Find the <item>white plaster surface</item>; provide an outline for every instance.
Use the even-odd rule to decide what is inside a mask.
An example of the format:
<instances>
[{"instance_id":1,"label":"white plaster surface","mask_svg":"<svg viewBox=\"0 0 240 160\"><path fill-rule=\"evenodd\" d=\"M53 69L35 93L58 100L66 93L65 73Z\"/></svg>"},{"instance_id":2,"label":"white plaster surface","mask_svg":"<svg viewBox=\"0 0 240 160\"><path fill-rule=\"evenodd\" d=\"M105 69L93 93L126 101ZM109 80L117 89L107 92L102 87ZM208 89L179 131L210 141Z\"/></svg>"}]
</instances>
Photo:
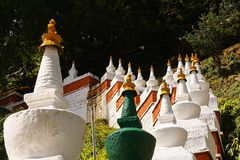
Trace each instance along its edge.
<instances>
[{"instance_id":1,"label":"white plaster surface","mask_svg":"<svg viewBox=\"0 0 240 160\"><path fill-rule=\"evenodd\" d=\"M174 115L175 115L177 121L178 120L186 120L194 118L199 118L199 117L201 110L200 106L196 104L191 101L181 101L176 103L172 106L172 107Z\"/></svg>"},{"instance_id":2,"label":"white plaster surface","mask_svg":"<svg viewBox=\"0 0 240 160\"><path fill-rule=\"evenodd\" d=\"M56 156L54 156L43 158L37 158L23 159L26 160L64 160L62 156L60 155Z\"/></svg>"},{"instance_id":3,"label":"white plaster surface","mask_svg":"<svg viewBox=\"0 0 240 160\"><path fill-rule=\"evenodd\" d=\"M68 110L71 111L76 114L83 118L87 123L87 104L88 102L87 97L89 89L89 87L84 87L86 88L82 88L70 94L65 95L64 99L65 98L68 101L69 105Z\"/></svg>"},{"instance_id":4,"label":"white plaster surface","mask_svg":"<svg viewBox=\"0 0 240 160\"><path fill-rule=\"evenodd\" d=\"M154 154L152 160L196 160L195 156L189 151L188 151L182 147L180 146L178 147L170 147L172 148L167 147L155 148Z\"/></svg>"},{"instance_id":5,"label":"white plaster surface","mask_svg":"<svg viewBox=\"0 0 240 160\"><path fill-rule=\"evenodd\" d=\"M62 79L60 66L58 52L57 48L52 46L47 46L45 49L42 59L36 82L34 90L34 92L41 92L49 89L50 88L57 90L59 93L63 94Z\"/></svg>"},{"instance_id":6,"label":"white plaster surface","mask_svg":"<svg viewBox=\"0 0 240 160\"><path fill-rule=\"evenodd\" d=\"M209 103L209 99L210 97L208 92L206 91L198 90L194 90L196 91L190 91L190 96L193 102L201 106L206 105L210 104Z\"/></svg>"},{"instance_id":7,"label":"white plaster surface","mask_svg":"<svg viewBox=\"0 0 240 160\"><path fill-rule=\"evenodd\" d=\"M65 110L55 109L29 109L22 111L18 112L9 116L4 123L4 137L5 145L9 160L23 160L29 158L41 158L59 155L63 155L62 156L64 160L78 160L81 149L84 143L85 127L85 122L82 118L75 114L71 112Z\"/></svg>"},{"instance_id":8,"label":"white plaster surface","mask_svg":"<svg viewBox=\"0 0 240 160\"><path fill-rule=\"evenodd\" d=\"M169 147L184 146L187 139L187 132L186 130L171 123L164 123L166 124L159 125L155 128L154 128L152 132L153 136L157 139L156 144L156 148L161 147Z\"/></svg>"},{"instance_id":9,"label":"white plaster surface","mask_svg":"<svg viewBox=\"0 0 240 160\"><path fill-rule=\"evenodd\" d=\"M191 119L189 120L178 120L177 122L177 126L181 127L187 130L188 134L188 137L186 143L184 147L185 148L191 152L193 153L197 153L202 152L209 151L213 158L215 160L215 145L214 140L212 136L211 132L207 124L203 122L198 119Z\"/></svg>"}]
</instances>

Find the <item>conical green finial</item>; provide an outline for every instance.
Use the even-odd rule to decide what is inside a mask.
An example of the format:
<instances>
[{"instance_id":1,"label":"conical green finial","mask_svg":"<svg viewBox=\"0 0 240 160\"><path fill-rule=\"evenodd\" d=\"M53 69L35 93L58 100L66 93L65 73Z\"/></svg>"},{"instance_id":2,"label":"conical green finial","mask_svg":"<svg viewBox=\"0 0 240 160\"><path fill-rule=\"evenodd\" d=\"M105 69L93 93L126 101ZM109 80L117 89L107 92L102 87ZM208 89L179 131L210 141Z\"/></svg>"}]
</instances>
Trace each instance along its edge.
<instances>
[{"instance_id":1,"label":"conical green finial","mask_svg":"<svg viewBox=\"0 0 240 160\"><path fill-rule=\"evenodd\" d=\"M117 122L119 124L120 128L131 127L133 127L142 128L141 123L137 115L136 108L134 100L134 98L137 94L135 90L135 86L131 81L131 76L129 73L126 80L126 82L123 86L124 90L122 94L124 97L124 102L122 111L121 118L118 119Z\"/></svg>"},{"instance_id":2,"label":"conical green finial","mask_svg":"<svg viewBox=\"0 0 240 160\"><path fill-rule=\"evenodd\" d=\"M106 144L107 156L109 160L151 160L152 158L155 146L156 140L152 135L145 131L141 129L141 123L137 115L134 99L136 95L135 86L131 81L131 73L127 77L126 82L123 86L124 90L122 94L124 97L124 101L121 118L120 117L117 121L120 127L120 129L114 132L107 137L105 143Z\"/></svg>"}]
</instances>

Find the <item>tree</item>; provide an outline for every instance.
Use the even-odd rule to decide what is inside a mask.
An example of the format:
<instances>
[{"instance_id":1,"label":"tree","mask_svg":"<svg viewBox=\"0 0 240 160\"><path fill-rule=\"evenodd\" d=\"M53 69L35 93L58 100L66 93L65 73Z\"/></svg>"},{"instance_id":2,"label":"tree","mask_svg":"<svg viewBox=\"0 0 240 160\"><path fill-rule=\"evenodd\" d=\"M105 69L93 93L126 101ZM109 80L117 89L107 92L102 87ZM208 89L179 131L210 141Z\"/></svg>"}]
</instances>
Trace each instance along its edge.
<instances>
[{"instance_id":1,"label":"tree","mask_svg":"<svg viewBox=\"0 0 240 160\"><path fill-rule=\"evenodd\" d=\"M194 50L202 55L209 56L213 55L215 60L218 62L214 64L218 64L220 60L218 54L222 52L223 50L224 49L231 45L236 43L239 42L240 28L240 11L230 3L224 2L226 3L221 3L219 10L215 11L217 10L213 7L208 14L201 17L200 16L200 20L198 24L198 28L194 28L192 32L188 33L183 37L190 45Z\"/></svg>"}]
</instances>

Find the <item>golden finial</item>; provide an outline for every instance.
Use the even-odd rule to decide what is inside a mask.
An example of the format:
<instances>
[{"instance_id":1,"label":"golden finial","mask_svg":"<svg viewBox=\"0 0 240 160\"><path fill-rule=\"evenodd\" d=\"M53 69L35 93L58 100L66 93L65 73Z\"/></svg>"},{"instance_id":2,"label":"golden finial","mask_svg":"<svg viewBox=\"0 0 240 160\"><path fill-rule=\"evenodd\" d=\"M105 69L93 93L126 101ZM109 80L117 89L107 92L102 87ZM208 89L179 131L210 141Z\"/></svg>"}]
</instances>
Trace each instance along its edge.
<instances>
[{"instance_id":1,"label":"golden finial","mask_svg":"<svg viewBox=\"0 0 240 160\"><path fill-rule=\"evenodd\" d=\"M54 19L51 19L49 22L48 26L47 24L47 33L44 33L41 37L43 42L40 46L39 49L42 54L44 51L45 46L56 46L58 49L59 53L62 53L63 51L63 49L61 45L60 44L62 40L62 38L59 34L58 35L55 27L56 23L54 20Z\"/></svg>"},{"instance_id":2,"label":"golden finial","mask_svg":"<svg viewBox=\"0 0 240 160\"><path fill-rule=\"evenodd\" d=\"M129 62L128 65L128 67L131 67L131 62Z\"/></svg>"},{"instance_id":3,"label":"golden finial","mask_svg":"<svg viewBox=\"0 0 240 160\"><path fill-rule=\"evenodd\" d=\"M194 53L191 53L191 61L193 62L195 59Z\"/></svg>"},{"instance_id":4,"label":"golden finial","mask_svg":"<svg viewBox=\"0 0 240 160\"><path fill-rule=\"evenodd\" d=\"M132 82L131 74L128 74L126 80L126 81L123 85L124 91L128 90L135 91L135 84L133 83Z\"/></svg>"},{"instance_id":5,"label":"golden finial","mask_svg":"<svg viewBox=\"0 0 240 160\"><path fill-rule=\"evenodd\" d=\"M169 59L168 58L167 66L171 66L171 63Z\"/></svg>"},{"instance_id":6,"label":"golden finial","mask_svg":"<svg viewBox=\"0 0 240 160\"><path fill-rule=\"evenodd\" d=\"M192 62L192 64L190 68L190 74L193 70L194 71L197 73L198 72L196 66L195 67L195 62Z\"/></svg>"},{"instance_id":7,"label":"golden finial","mask_svg":"<svg viewBox=\"0 0 240 160\"><path fill-rule=\"evenodd\" d=\"M189 61L189 57L188 54L186 54L185 59L185 61Z\"/></svg>"},{"instance_id":8,"label":"golden finial","mask_svg":"<svg viewBox=\"0 0 240 160\"><path fill-rule=\"evenodd\" d=\"M169 89L166 82L165 81L164 79L161 85L162 86L160 96L161 94L161 96L165 94L169 94Z\"/></svg>"},{"instance_id":9,"label":"golden finial","mask_svg":"<svg viewBox=\"0 0 240 160\"><path fill-rule=\"evenodd\" d=\"M195 52L194 62L199 62L198 54L196 53Z\"/></svg>"},{"instance_id":10,"label":"golden finial","mask_svg":"<svg viewBox=\"0 0 240 160\"><path fill-rule=\"evenodd\" d=\"M112 59L112 55L111 54L109 58L111 62Z\"/></svg>"},{"instance_id":11,"label":"golden finial","mask_svg":"<svg viewBox=\"0 0 240 160\"><path fill-rule=\"evenodd\" d=\"M121 63L121 58L119 58L119 63Z\"/></svg>"},{"instance_id":12,"label":"golden finial","mask_svg":"<svg viewBox=\"0 0 240 160\"><path fill-rule=\"evenodd\" d=\"M182 57L180 53L179 53L178 57L178 61L182 61Z\"/></svg>"},{"instance_id":13,"label":"golden finial","mask_svg":"<svg viewBox=\"0 0 240 160\"><path fill-rule=\"evenodd\" d=\"M154 71L154 68L152 64L150 70L150 71Z\"/></svg>"},{"instance_id":14,"label":"golden finial","mask_svg":"<svg viewBox=\"0 0 240 160\"><path fill-rule=\"evenodd\" d=\"M178 78L177 82L179 82L181 80L185 80L186 81L185 75L182 70L182 68L180 68L180 73L178 74Z\"/></svg>"},{"instance_id":15,"label":"golden finial","mask_svg":"<svg viewBox=\"0 0 240 160\"><path fill-rule=\"evenodd\" d=\"M139 66L138 71L139 72L141 72L141 68Z\"/></svg>"}]
</instances>

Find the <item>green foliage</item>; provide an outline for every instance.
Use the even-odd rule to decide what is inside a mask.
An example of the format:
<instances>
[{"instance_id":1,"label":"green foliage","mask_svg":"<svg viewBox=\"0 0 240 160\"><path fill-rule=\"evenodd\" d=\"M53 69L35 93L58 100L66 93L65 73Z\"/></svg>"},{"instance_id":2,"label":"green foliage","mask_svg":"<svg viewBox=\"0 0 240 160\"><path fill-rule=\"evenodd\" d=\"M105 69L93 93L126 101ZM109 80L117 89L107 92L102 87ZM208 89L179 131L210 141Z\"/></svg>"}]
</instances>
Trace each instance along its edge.
<instances>
[{"instance_id":1,"label":"green foliage","mask_svg":"<svg viewBox=\"0 0 240 160\"><path fill-rule=\"evenodd\" d=\"M219 97L219 107L221 114L221 120L222 124L221 124L224 135L223 142L225 152L224 159L230 160L233 159L235 160L240 159L240 134L239 136L240 130L240 97L239 99L240 91L240 76L239 69L240 61L238 48L240 48L240 43L230 47L224 50L223 54L219 54L220 58L219 66L220 66L222 71L221 73L214 62L213 57L210 57L202 61L201 66L202 71L205 76L210 83L212 88L215 95Z\"/></svg>"},{"instance_id":2,"label":"green foliage","mask_svg":"<svg viewBox=\"0 0 240 160\"><path fill-rule=\"evenodd\" d=\"M185 35L184 38L193 48L197 52L201 54L202 55L208 55L206 56L214 55L215 59L213 60L218 60L216 55L222 52L222 50L229 46L238 42L239 41L240 29L240 13L238 9L239 8L234 8L230 3L224 2L226 3L222 3L219 9L213 8L210 11L207 15L202 15L204 16L200 17L200 21L198 25L199 28L194 28L192 32Z\"/></svg>"},{"instance_id":3,"label":"green foliage","mask_svg":"<svg viewBox=\"0 0 240 160\"><path fill-rule=\"evenodd\" d=\"M97 160L105 160L106 158L106 152L104 144L105 140L106 137L114 131L116 130L116 129L109 127L107 121L103 119L98 119L95 121L95 125L96 133L95 131L96 137L96 144ZM91 124L87 124L86 136L86 140L80 156L80 160L92 160L93 158L93 152L92 141Z\"/></svg>"},{"instance_id":4,"label":"green foliage","mask_svg":"<svg viewBox=\"0 0 240 160\"><path fill-rule=\"evenodd\" d=\"M220 99L220 103L219 107L221 112L222 124L222 129L224 133L224 134L223 145L224 143L226 153L225 156L226 159L236 159L236 160L240 158L240 113L240 99L239 97L237 98L232 100Z\"/></svg>"}]
</instances>

